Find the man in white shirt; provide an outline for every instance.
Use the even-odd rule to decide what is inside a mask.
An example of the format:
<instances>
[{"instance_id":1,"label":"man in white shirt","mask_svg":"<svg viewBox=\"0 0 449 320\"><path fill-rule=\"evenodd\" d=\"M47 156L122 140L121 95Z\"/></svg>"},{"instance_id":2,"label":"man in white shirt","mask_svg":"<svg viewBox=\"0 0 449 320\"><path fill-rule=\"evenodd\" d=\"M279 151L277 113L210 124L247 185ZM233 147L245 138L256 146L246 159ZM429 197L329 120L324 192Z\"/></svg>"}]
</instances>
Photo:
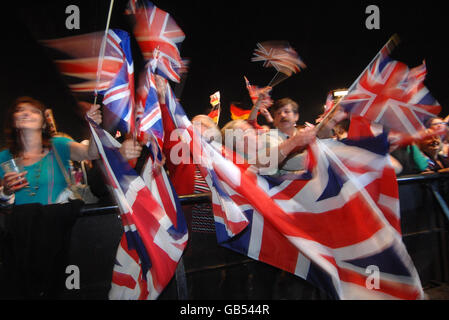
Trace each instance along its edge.
<instances>
[{"instance_id":1,"label":"man in white shirt","mask_svg":"<svg viewBox=\"0 0 449 320\"><path fill-rule=\"evenodd\" d=\"M259 161L257 165L262 174L273 175L282 175L288 173L297 173L304 170L305 155L304 150L307 145L315 139L317 129L311 128L297 129L297 122L299 119L298 104L290 98L284 98L276 101L271 108L273 119L273 124L276 129L270 131L262 136L265 140L261 139L265 144L265 148L259 148L258 154L264 153L268 158L272 159L276 157L278 165L275 167Z\"/></svg>"}]
</instances>

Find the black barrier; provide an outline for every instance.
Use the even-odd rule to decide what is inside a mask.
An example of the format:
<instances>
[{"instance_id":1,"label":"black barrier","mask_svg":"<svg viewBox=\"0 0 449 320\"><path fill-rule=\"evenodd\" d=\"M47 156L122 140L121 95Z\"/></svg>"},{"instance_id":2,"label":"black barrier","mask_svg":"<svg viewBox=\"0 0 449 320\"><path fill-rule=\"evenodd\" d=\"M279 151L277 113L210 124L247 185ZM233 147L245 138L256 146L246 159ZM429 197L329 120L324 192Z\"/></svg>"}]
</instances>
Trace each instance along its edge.
<instances>
[{"instance_id":1,"label":"black barrier","mask_svg":"<svg viewBox=\"0 0 449 320\"><path fill-rule=\"evenodd\" d=\"M210 194L197 195L179 197L189 226L189 242L174 277L162 294L159 299L286 299L321 300L328 299L327 295L300 278L217 245L215 233L191 232L192 205L210 202ZM448 240L449 220L447 204L449 197L449 174L425 174L398 178L403 240L414 263L424 287L437 283L447 283L449 279L448 254ZM72 230L68 255L68 265L78 266L80 273L80 287L64 290L61 299L107 299L110 286L116 251L123 233L123 229L117 205L105 204L103 205L85 205L81 211L81 217L76 222Z\"/></svg>"}]
</instances>

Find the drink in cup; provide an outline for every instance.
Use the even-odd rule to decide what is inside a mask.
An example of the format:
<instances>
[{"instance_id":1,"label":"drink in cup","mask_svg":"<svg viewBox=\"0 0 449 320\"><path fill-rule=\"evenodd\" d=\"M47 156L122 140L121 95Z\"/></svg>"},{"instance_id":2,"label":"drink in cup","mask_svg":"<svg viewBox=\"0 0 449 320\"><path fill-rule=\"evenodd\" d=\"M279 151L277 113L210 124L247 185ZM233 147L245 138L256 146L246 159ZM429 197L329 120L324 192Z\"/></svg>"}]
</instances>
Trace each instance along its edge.
<instances>
[{"instance_id":1,"label":"drink in cup","mask_svg":"<svg viewBox=\"0 0 449 320\"><path fill-rule=\"evenodd\" d=\"M23 166L21 165L21 161L17 158L13 159L10 159L0 164L4 172L4 173L13 172L19 173L23 170Z\"/></svg>"}]
</instances>

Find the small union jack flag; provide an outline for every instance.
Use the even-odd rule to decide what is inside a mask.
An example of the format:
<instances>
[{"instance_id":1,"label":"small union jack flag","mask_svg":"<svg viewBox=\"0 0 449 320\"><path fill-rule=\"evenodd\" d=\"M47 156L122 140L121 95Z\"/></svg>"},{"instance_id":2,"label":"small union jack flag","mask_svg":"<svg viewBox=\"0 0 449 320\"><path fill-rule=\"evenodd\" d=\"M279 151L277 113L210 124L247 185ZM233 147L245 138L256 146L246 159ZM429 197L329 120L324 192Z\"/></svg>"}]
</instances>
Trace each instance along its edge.
<instances>
[{"instance_id":1,"label":"small union jack flag","mask_svg":"<svg viewBox=\"0 0 449 320\"><path fill-rule=\"evenodd\" d=\"M306 67L304 63L299 57L295 50L286 42L272 41L267 42L257 43L257 47L254 51L254 56L252 59L253 62L262 61L264 62L263 67L274 67L277 71L285 74L288 76L298 72Z\"/></svg>"}]
</instances>

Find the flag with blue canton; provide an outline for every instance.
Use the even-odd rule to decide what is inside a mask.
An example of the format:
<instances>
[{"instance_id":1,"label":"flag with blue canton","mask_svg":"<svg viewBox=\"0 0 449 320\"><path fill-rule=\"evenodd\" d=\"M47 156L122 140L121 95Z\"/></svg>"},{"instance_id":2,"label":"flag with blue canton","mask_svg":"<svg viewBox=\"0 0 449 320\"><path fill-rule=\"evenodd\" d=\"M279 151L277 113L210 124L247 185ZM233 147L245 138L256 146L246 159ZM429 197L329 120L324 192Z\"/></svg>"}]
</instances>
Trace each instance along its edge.
<instances>
[{"instance_id":1,"label":"flag with blue canton","mask_svg":"<svg viewBox=\"0 0 449 320\"><path fill-rule=\"evenodd\" d=\"M124 132L134 132L135 128L135 110L134 87L134 68L129 34L126 32L121 30L113 29L114 30L109 30L107 40L111 46L119 47L123 56L124 62L121 68L108 89L101 92L103 95L103 103L112 114L114 114L117 122L117 128Z\"/></svg>"},{"instance_id":2,"label":"flag with blue canton","mask_svg":"<svg viewBox=\"0 0 449 320\"><path fill-rule=\"evenodd\" d=\"M109 293L109 298L114 300L119 299L133 300L138 299L156 299L174 275L179 260L187 243L188 235L186 222L177 196L163 170L154 173L150 181L144 181L130 166L122 157L118 149L116 141L102 129L90 120L90 128L104 165L105 174L121 212L121 218L125 231L118 248L113 271L111 289ZM155 186L150 189L153 180Z\"/></svg>"},{"instance_id":3,"label":"flag with blue canton","mask_svg":"<svg viewBox=\"0 0 449 320\"><path fill-rule=\"evenodd\" d=\"M216 220L217 239L221 245L255 259L285 270L309 281L326 292L331 297L338 299L419 299L424 297L418 274L401 239L398 192L395 174L387 159L388 146L385 133L375 137L344 141L320 140L308 147L310 179L290 179L276 179L247 171L235 171L236 166L228 163L224 166L214 165L215 174L222 182L222 188L218 194L227 193L227 198L234 202L249 221L248 226L236 236L230 235L220 220ZM375 266L379 272L379 287L372 287L367 268Z\"/></svg>"},{"instance_id":4,"label":"flag with blue canton","mask_svg":"<svg viewBox=\"0 0 449 320\"><path fill-rule=\"evenodd\" d=\"M425 63L411 70L404 63L394 60L390 56L393 39L390 40L381 50L360 76L350 87L347 94L339 103L347 112L364 117L369 120L380 124L392 130L414 136L420 131L425 129L424 124L426 120L437 115L441 111L441 107L433 97L423 83L426 72Z\"/></svg>"}]
</instances>

